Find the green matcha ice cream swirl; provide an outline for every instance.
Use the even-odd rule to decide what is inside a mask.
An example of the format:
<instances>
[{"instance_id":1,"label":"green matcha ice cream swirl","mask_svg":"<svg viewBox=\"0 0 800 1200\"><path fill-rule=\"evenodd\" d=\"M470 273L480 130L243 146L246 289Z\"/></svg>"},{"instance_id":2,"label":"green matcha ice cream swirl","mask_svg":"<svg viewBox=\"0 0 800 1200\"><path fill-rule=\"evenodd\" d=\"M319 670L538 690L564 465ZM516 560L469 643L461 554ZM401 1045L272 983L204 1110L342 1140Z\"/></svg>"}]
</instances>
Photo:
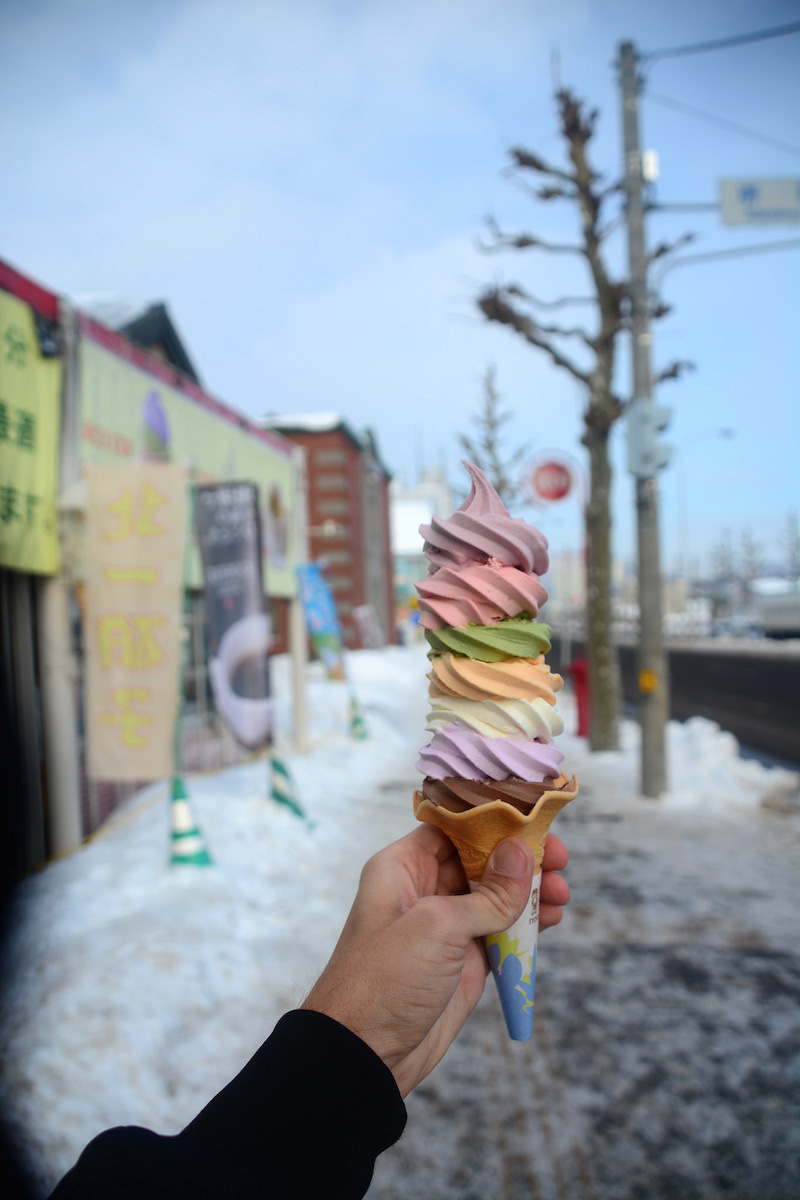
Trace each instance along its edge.
<instances>
[{"instance_id":1,"label":"green matcha ice cream swirl","mask_svg":"<svg viewBox=\"0 0 800 1200\"><path fill-rule=\"evenodd\" d=\"M464 627L447 626L437 630L425 630L425 636L433 651L439 653L450 653L487 662L499 662L511 658L535 658L550 651L551 627L526 617L515 617L487 626L469 624Z\"/></svg>"}]
</instances>

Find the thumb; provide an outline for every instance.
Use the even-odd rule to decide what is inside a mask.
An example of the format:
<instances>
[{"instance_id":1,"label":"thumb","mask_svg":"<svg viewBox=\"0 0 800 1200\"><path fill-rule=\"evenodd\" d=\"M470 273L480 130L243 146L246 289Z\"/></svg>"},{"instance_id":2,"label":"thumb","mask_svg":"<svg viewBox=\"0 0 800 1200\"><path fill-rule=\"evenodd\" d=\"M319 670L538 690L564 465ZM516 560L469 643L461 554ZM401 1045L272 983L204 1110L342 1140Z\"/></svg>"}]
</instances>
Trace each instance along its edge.
<instances>
[{"instance_id":1,"label":"thumb","mask_svg":"<svg viewBox=\"0 0 800 1200\"><path fill-rule=\"evenodd\" d=\"M472 924L471 936L476 937L500 932L509 928L521 913L529 900L534 866L534 855L526 843L517 838L507 838L497 844L490 857L480 883L473 886L472 894L467 899L469 907L469 918Z\"/></svg>"}]
</instances>

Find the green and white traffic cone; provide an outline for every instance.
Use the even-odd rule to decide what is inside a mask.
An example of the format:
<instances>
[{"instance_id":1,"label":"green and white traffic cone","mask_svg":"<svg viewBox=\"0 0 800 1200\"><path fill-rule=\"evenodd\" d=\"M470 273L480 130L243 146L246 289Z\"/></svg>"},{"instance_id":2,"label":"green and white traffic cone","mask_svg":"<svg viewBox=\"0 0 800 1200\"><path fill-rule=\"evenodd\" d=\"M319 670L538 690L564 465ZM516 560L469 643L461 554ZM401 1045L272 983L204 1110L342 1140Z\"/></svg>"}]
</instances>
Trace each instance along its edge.
<instances>
[{"instance_id":1,"label":"green and white traffic cone","mask_svg":"<svg viewBox=\"0 0 800 1200\"><path fill-rule=\"evenodd\" d=\"M193 815L183 780L180 776L173 777L170 808L171 865L213 866L213 862L206 847L202 833Z\"/></svg>"},{"instance_id":2,"label":"green and white traffic cone","mask_svg":"<svg viewBox=\"0 0 800 1200\"><path fill-rule=\"evenodd\" d=\"M295 815L304 820L306 819L306 815L297 800L294 792L294 788L289 771L284 761L273 753L270 758L271 780L270 794L272 800L289 808Z\"/></svg>"},{"instance_id":3,"label":"green and white traffic cone","mask_svg":"<svg viewBox=\"0 0 800 1200\"><path fill-rule=\"evenodd\" d=\"M355 739L362 740L368 738L368 730L355 693L350 693L350 735Z\"/></svg>"}]
</instances>

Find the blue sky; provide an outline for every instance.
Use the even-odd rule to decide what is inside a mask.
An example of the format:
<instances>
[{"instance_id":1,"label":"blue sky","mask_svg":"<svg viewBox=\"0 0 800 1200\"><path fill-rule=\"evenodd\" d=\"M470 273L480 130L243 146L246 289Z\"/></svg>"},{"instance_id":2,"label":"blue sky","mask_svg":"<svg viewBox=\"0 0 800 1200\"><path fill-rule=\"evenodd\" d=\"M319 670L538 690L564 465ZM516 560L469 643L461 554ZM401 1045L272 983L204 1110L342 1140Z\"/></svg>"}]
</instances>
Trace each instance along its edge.
<instances>
[{"instance_id":1,"label":"blue sky","mask_svg":"<svg viewBox=\"0 0 800 1200\"><path fill-rule=\"evenodd\" d=\"M481 255L475 244L488 212L504 227L566 237L575 230L571 209L533 203L502 176L509 146L522 143L561 163L553 102L553 51L558 51L561 79L602 111L592 157L611 182L621 171L619 99L613 62L621 39L648 53L797 21L797 4L786 0L676 0L668 5L629 0L340 0L0 0L0 118L6 170L0 196L0 255L45 284L72 296L106 294L167 303L208 389L255 419L268 412L339 411L354 427L373 426L388 469L412 482L420 465L445 463L460 485L458 432L472 432L486 366L494 362L508 421L506 446L559 447L585 460L579 444L582 398L574 382L505 330L479 321L473 300L484 282L517 280L542 297L553 299L583 282L562 255ZM674 312L654 327L655 366L688 358L698 369L659 393L675 409L670 434L679 452L661 479L665 565L678 559L687 528L691 556L702 559L725 536L736 549L745 529L758 538L768 559L779 559L786 520L800 498L800 255L797 250L683 266L665 275L661 291ZM799 92L800 35L653 63L641 112L644 145L659 152L661 202L714 202L719 177L800 175L800 154L689 117L649 97L663 95L796 147L800 145ZM651 243L691 230L700 236L687 253L704 253L800 236L800 229L725 228L713 212L653 213L648 230ZM621 558L634 553L634 508L621 424L613 436L615 544ZM556 550L579 547L578 504L568 501L538 517ZM613 269L624 273L624 244L619 235L607 247ZM626 395L629 347L621 346L618 387Z\"/></svg>"}]
</instances>

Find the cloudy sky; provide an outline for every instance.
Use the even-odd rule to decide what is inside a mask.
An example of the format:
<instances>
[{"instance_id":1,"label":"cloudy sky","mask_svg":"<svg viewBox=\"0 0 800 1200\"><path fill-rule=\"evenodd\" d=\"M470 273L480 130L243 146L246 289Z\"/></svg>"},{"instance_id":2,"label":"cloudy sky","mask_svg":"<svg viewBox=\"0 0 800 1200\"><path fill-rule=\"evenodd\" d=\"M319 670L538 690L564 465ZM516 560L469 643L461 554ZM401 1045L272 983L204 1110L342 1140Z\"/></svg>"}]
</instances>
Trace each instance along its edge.
<instances>
[{"instance_id":1,"label":"cloudy sky","mask_svg":"<svg viewBox=\"0 0 800 1200\"><path fill-rule=\"evenodd\" d=\"M619 101L614 62L619 41L631 39L642 52L669 50L789 24L799 16L793 0L676 0L667 5L620 0L152 0L0 0L0 117L5 168L0 197L0 256L52 289L80 298L97 295L166 302L208 389L248 415L336 410L356 428L373 426L387 468L412 483L422 465L445 464L460 485L458 432L472 432L485 370L493 363L508 420L505 446L556 447L585 459L579 441L583 398L571 378L476 314L474 298L485 282L517 280L542 298L553 299L583 282L566 258L536 252L486 256L475 247L490 212L503 227L568 238L576 229L571 209L533 202L502 175L510 145L524 144L561 163L552 96L558 78L601 110L593 161L613 182L621 168ZM674 309L654 330L657 368L676 358L694 361L697 370L662 389L661 400L675 407L670 436L679 450L662 480L665 560L672 564L685 546L698 559L727 537L735 550L748 529L777 560L789 511L798 507L800 382L798 254L798 249L683 264L651 278ZM659 153L661 203L714 202L719 177L800 176L798 111L800 36L794 34L727 49L659 58L650 65L642 108L643 142ZM798 227L725 227L714 211L669 211L651 214L648 233L652 244L691 229L700 236L684 254L703 254L800 237ZM621 425L613 440L617 553L632 555L634 512ZM539 518L555 546L578 548L578 504L569 500ZM611 269L624 272L625 247L619 234L607 244ZM621 346L618 387L626 395L629 347Z\"/></svg>"}]
</instances>

